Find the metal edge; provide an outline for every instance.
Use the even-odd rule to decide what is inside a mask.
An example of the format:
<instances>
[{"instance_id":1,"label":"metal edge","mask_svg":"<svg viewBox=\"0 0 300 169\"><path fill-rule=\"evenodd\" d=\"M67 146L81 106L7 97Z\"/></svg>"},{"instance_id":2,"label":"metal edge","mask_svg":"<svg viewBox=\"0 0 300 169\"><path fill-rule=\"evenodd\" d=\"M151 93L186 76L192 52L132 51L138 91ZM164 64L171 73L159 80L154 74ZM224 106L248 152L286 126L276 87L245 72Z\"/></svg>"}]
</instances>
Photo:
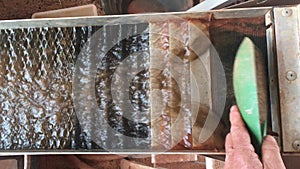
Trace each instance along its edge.
<instances>
[{"instance_id":1,"label":"metal edge","mask_svg":"<svg viewBox=\"0 0 300 169\"><path fill-rule=\"evenodd\" d=\"M299 103L297 102L300 97L300 80L298 76L297 78L297 73L300 73L299 60L300 53L299 40L299 10L300 6L290 6L292 7L278 8L274 8L274 15L275 31L276 45L277 55L278 69L279 91L280 102L282 137L283 153L293 153L300 152L300 145L297 149L293 145L295 141L299 142L300 138L299 123L300 116L299 115ZM292 75L288 76L290 71Z\"/></svg>"},{"instance_id":2,"label":"metal edge","mask_svg":"<svg viewBox=\"0 0 300 169\"><path fill-rule=\"evenodd\" d=\"M274 14L272 10L266 14L266 24L267 28L266 32L268 59L268 76L270 103L270 110L271 110L269 119L267 120L271 120L272 133L274 131L277 135L278 133L277 141L282 149L282 135L280 125L281 127L280 106L279 99L278 78L277 59L276 46L275 29L274 18Z\"/></svg>"},{"instance_id":3,"label":"metal edge","mask_svg":"<svg viewBox=\"0 0 300 169\"><path fill-rule=\"evenodd\" d=\"M218 10L212 11L215 19L222 19L239 18L247 18L260 17L264 17L266 13L273 9L270 7L256 7L254 8L244 8L230 9Z\"/></svg>"},{"instance_id":4,"label":"metal edge","mask_svg":"<svg viewBox=\"0 0 300 169\"><path fill-rule=\"evenodd\" d=\"M4 20L0 21L0 29L10 29L25 28L48 27L75 27L84 26L103 25L111 23L115 20L124 22L125 23L135 23L148 22L149 20L154 21L160 21L167 20L169 15L177 17L187 18L191 19L196 18L206 17L210 14L213 14L215 19L238 18L242 18L257 17L264 16L271 8L265 7L267 8L256 8L238 9L216 10L200 12L181 12L159 13L136 14L126 15L111 15L103 16L85 17L63 18L57 18L33 19L11 20Z\"/></svg>"},{"instance_id":5,"label":"metal edge","mask_svg":"<svg viewBox=\"0 0 300 169\"><path fill-rule=\"evenodd\" d=\"M216 0L214 1L205 1L201 2L188 10L189 11L197 11L201 10L214 9L218 8L219 9L227 6L236 2L235 0Z\"/></svg>"},{"instance_id":6,"label":"metal edge","mask_svg":"<svg viewBox=\"0 0 300 169\"><path fill-rule=\"evenodd\" d=\"M260 0L262 2L258 2L260 1L258 0L250 0L245 2L239 3L228 7L226 7L230 9L233 8L247 8L255 6L260 7L273 6L281 7L286 6L290 6L299 4L300 3L294 0L286 0L282 1L278 0Z\"/></svg>"},{"instance_id":7,"label":"metal edge","mask_svg":"<svg viewBox=\"0 0 300 169\"><path fill-rule=\"evenodd\" d=\"M85 155L92 155L90 154L97 155L106 155L110 154L125 155L151 155L170 154L193 154L209 156L216 156L214 155L220 156L224 156L225 154L225 152L210 152L192 151L183 151L165 152L112 152L91 152L93 151L87 152L68 151L55 151L49 152L42 151L38 152L0 152L0 157L3 156L23 156L42 155Z\"/></svg>"}]
</instances>

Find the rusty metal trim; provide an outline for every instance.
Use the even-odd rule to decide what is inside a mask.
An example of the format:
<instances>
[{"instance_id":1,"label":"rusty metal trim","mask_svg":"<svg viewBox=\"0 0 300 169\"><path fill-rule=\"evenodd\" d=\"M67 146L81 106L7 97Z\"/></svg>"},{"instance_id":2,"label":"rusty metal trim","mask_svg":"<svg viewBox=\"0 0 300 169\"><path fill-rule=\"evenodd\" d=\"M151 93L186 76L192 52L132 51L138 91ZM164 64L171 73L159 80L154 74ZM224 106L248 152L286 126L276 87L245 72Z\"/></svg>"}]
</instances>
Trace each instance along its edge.
<instances>
[{"instance_id":1,"label":"rusty metal trim","mask_svg":"<svg viewBox=\"0 0 300 169\"><path fill-rule=\"evenodd\" d=\"M200 12L189 12L191 13L183 12L160 13L140 14L124 15L120 15L85 17L63 18L30 19L14 20L6 20L0 21L0 29L28 28L45 27L66 27L89 26L96 26L103 25L111 23L115 20L125 19L129 23L135 23L148 22L149 20L154 21L164 21L165 16L172 15L184 18L188 18L191 19L195 18L199 19L200 18L209 19L213 14L215 19L241 18L258 17L263 16L272 9L267 7L265 8L258 8L236 9L219 10Z\"/></svg>"},{"instance_id":2,"label":"rusty metal trim","mask_svg":"<svg viewBox=\"0 0 300 169\"><path fill-rule=\"evenodd\" d=\"M277 54L278 68L279 86L280 106L281 110L282 130L282 135L283 153L291 153L300 152L293 147L294 142L300 139L300 113L299 115L300 106L299 102L300 98L300 80L298 75L300 75L300 57L299 34L300 36L299 27L299 10L300 6L291 6L293 7L279 8L274 8L274 16L275 30L276 42Z\"/></svg>"},{"instance_id":3,"label":"rusty metal trim","mask_svg":"<svg viewBox=\"0 0 300 169\"><path fill-rule=\"evenodd\" d=\"M279 101L278 77L277 62L276 46L275 35L275 25L273 22L274 18L273 17L273 12L271 11L266 14L266 25L268 28L266 32L267 45L268 53L268 73L270 100L270 108L271 112L269 117L268 118L270 124L267 124L272 127L272 132L277 135L278 135L277 140L278 144L279 143L280 147L282 147L281 128L280 112Z\"/></svg>"}]
</instances>

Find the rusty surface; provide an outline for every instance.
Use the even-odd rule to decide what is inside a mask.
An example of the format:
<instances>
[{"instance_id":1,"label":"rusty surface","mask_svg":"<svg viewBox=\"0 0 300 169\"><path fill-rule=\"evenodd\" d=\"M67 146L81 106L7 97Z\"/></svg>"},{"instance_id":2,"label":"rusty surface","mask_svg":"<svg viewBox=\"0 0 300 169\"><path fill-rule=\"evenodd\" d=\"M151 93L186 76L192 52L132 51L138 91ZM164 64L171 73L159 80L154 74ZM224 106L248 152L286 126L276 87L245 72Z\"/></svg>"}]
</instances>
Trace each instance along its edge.
<instances>
[{"instance_id":1,"label":"rusty surface","mask_svg":"<svg viewBox=\"0 0 300 169\"><path fill-rule=\"evenodd\" d=\"M279 90L280 102L281 114L282 136L283 152L288 153L299 153L300 144L293 144L300 139L300 130L299 132L300 124L299 106L300 92L300 81L299 76L300 72L299 61L299 53L300 49L299 44L299 26L299 6L293 6L295 7L279 8L274 8L274 20L275 28L276 46L277 52L278 70Z\"/></svg>"},{"instance_id":2,"label":"rusty surface","mask_svg":"<svg viewBox=\"0 0 300 169\"><path fill-rule=\"evenodd\" d=\"M265 16L261 16L263 17L254 18L248 17L250 18L244 18L224 19L217 19L212 21L210 25L211 29L216 30L230 31L234 31L240 33L242 33L248 35L264 36L266 35Z\"/></svg>"}]
</instances>

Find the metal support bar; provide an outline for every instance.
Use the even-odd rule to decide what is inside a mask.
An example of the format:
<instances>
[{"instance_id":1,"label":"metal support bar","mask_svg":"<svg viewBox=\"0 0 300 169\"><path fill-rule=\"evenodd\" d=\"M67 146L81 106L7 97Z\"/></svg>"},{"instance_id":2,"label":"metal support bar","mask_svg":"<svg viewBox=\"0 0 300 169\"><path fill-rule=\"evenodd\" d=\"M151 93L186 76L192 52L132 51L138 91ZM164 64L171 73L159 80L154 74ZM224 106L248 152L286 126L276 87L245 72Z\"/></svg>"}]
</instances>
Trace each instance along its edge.
<instances>
[{"instance_id":1,"label":"metal support bar","mask_svg":"<svg viewBox=\"0 0 300 169\"><path fill-rule=\"evenodd\" d=\"M300 99L300 56L300 47L299 45L300 41L299 37L300 33L299 16L299 6L293 6L295 7L277 8L274 9L274 17L275 29L276 43L277 53L278 67L279 89L280 104L281 110L282 130L283 148L283 152L287 153L291 153L300 152L300 113L299 115L300 107L299 101Z\"/></svg>"}]
</instances>

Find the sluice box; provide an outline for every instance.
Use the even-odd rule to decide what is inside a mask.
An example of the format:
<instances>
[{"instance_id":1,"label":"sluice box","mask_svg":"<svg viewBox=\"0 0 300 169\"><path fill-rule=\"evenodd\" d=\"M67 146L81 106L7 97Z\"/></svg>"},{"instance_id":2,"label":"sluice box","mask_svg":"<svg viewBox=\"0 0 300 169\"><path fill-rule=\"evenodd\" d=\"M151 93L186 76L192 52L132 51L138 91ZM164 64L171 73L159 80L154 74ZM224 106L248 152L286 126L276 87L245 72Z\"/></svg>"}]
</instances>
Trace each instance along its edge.
<instances>
[{"instance_id":1,"label":"sluice box","mask_svg":"<svg viewBox=\"0 0 300 169\"><path fill-rule=\"evenodd\" d=\"M300 153L300 120L298 100L300 96L299 68L299 6L286 6L288 7L238 9L188 13L171 13L71 18L23 20L0 21L0 154L9 154L86 153L103 154L110 152L125 154L132 153L194 153L211 155L224 154L225 137L229 130L229 108L236 103L233 90L232 72L236 53L241 42L246 37L250 38L260 51L268 71L268 83L269 101L268 132L275 135L284 153Z\"/></svg>"}]
</instances>

